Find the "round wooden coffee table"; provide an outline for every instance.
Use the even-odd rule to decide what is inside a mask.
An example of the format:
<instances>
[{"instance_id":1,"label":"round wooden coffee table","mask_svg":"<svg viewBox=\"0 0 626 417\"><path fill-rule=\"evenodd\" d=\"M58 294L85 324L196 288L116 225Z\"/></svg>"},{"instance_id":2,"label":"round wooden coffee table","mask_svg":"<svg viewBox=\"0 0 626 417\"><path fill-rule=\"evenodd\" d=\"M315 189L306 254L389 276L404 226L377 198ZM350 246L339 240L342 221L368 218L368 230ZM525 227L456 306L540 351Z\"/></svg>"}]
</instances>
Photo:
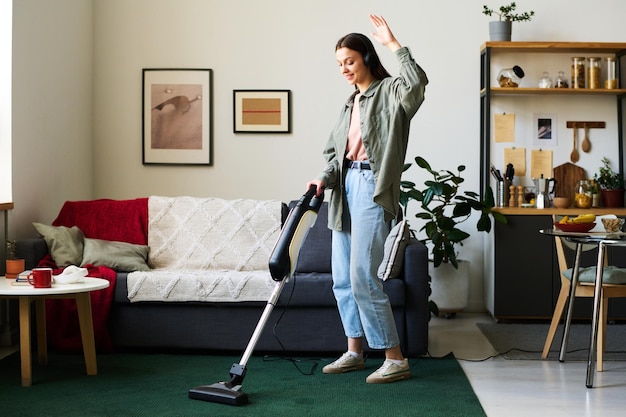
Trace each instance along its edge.
<instances>
[{"instance_id":1,"label":"round wooden coffee table","mask_svg":"<svg viewBox=\"0 0 626 417\"><path fill-rule=\"evenodd\" d=\"M0 277L0 298L19 299L19 315L20 347L22 382L22 386L32 386L31 349L30 324L31 319L30 308L31 302L35 301L35 308L37 332L37 347L39 364L47 364L47 351L45 305L46 298L76 299L79 323L87 374L92 375L97 375L97 365L90 292L106 288L110 285L109 281L99 278L84 278L84 283L68 284L55 284L50 288L35 288L29 285L12 285L16 280Z\"/></svg>"}]
</instances>

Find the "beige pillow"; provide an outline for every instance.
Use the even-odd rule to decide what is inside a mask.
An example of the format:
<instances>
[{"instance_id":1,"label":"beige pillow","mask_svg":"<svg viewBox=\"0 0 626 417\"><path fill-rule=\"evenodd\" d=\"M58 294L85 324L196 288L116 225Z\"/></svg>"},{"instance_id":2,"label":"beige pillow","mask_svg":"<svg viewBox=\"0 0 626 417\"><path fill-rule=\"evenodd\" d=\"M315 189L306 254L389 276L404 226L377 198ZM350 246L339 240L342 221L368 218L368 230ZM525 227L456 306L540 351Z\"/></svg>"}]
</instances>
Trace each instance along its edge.
<instances>
[{"instance_id":1,"label":"beige pillow","mask_svg":"<svg viewBox=\"0 0 626 417\"><path fill-rule=\"evenodd\" d=\"M124 242L85 238L82 265L83 267L89 264L96 266L105 266L113 269L117 271L129 272L136 271L146 271L151 269L147 264L147 259L149 247L145 245L137 245Z\"/></svg>"},{"instance_id":2,"label":"beige pillow","mask_svg":"<svg viewBox=\"0 0 626 417\"><path fill-rule=\"evenodd\" d=\"M378 277L384 281L398 276L402 269L405 249L410 237L410 229L407 220L402 220L395 225L390 232L385 242L384 249L384 258L378 269Z\"/></svg>"},{"instance_id":3,"label":"beige pillow","mask_svg":"<svg viewBox=\"0 0 626 417\"><path fill-rule=\"evenodd\" d=\"M33 226L38 233L42 236L46 243L50 254L53 260L58 267L65 267L71 265L81 265L83 254L84 236L83 232L76 226L70 228L63 226L54 226L33 222Z\"/></svg>"}]
</instances>

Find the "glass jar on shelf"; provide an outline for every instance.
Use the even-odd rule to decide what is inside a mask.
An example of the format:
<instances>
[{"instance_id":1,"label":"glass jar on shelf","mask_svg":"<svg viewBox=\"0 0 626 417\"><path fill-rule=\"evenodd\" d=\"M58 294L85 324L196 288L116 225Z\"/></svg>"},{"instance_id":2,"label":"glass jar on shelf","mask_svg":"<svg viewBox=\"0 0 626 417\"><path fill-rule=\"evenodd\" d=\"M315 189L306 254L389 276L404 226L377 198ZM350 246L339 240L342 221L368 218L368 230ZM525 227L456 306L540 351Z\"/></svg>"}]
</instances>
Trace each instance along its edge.
<instances>
[{"instance_id":1,"label":"glass jar on shelf","mask_svg":"<svg viewBox=\"0 0 626 417\"><path fill-rule=\"evenodd\" d=\"M572 57L571 76L571 88L585 88L585 57Z\"/></svg>"},{"instance_id":2,"label":"glass jar on shelf","mask_svg":"<svg viewBox=\"0 0 626 417\"><path fill-rule=\"evenodd\" d=\"M518 87L521 82L521 79L524 78L525 74L522 68L516 65L511 68L506 68L501 70L498 75L497 79L500 87Z\"/></svg>"},{"instance_id":3,"label":"glass jar on shelf","mask_svg":"<svg viewBox=\"0 0 626 417\"><path fill-rule=\"evenodd\" d=\"M554 87L557 88L569 88L569 85L565 76L565 74L563 71L559 71L556 79L555 80Z\"/></svg>"},{"instance_id":4,"label":"glass jar on shelf","mask_svg":"<svg viewBox=\"0 0 626 417\"><path fill-rule=\"evenodd\" d=\"M548 72L543 72L542 76L539 81L538 86L540 88L551 88L552 86L552 78L550 77Z\"/></svg>"},{"instance_id":5,"label":"glass jar on shelf","mask_svg":"<svg viewBox=\"0 0 626 417\"><path fill-rule=\"evenodd\" d=\"M579 181L575 193L574 201L575 207L580 208L592 208L592 188L590 183L588 179L584 179Z\"/></svg>"},{"instance_id":6,"label":"glass jar on shelf","mask_svg":"<svg viewBox=\"0 0 626 417\"><path fill-rule=\"evenodd\" d=\"M597 89L601 88L600 79L600 64L601 58L597 57L588 57L587 78L587 88L592 89Z\"/></svg>"},{"instance_id":7,"label":"glass jar on shelf","mask_svg":"<svg viewBox=\"0 0 626 417\"><path fill-rule=\"evenodd\" d=\"M616 66L615 57L606 57L607 71L607 76L605 82L605 89L615 89L619 88L618 83L616 72Z\"/></svg>"}]
</instances>

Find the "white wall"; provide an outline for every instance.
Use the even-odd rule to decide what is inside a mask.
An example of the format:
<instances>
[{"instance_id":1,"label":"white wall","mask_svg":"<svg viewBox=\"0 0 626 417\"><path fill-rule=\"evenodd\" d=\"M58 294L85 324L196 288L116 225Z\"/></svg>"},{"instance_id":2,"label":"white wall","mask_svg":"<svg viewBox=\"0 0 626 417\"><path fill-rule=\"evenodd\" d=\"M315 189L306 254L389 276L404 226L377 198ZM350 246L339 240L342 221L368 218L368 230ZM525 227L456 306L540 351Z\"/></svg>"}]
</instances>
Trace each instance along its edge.
<instances>
[{"instance_id":1,"label":"white wall","mask_svg":"<svg viewBox=\"0 0 626 417\"><path fill-rule=\"evenodd\" d=\"M13 119L13 185L14 209L9 214L10 236L17 238L35 235L31 222L36 221L51 222L65 200L90 199L93 195L92 147L93 75L92 71L93 47L92 2L88 0L20 0L13 3L13 96L12 103Z\"/></svg>"},{"instance_id":2,"label":"white wall","mask_svg":"<svg viewBox=\"0 0 626 417\"><path fill-rule=\"evenodd\" d=\"M339 108L351 90L339 74L333 51L336 40L349 31L371 33L368 12L383 14L399 40L410 47L430 78L426 101L414 119L407 160L422 154L435 168L455 168L459 163L468 166L467 190L479 189L479 48L488 36L488 18L481 13L484 0L401 1L325 0L310 2L283 0L70 0L21 0L14 5L15 24L14 105L15 175L15 204L12 227L17 235L32 235L30 221L51 222L64 200L90 198L131 198L153 194L237 197L290 200L301 196L306 182L317 174L322 165L321 150L336 119ZM142 68L211 68L214 72L214 166L207 167L142 166L141 161L141 80ZM513 41L623 41L623 18L626 6L623 0L573 1L518 0L519 9L537 12L532 22L515 24ZM293 133L288 135L235 135L232 131L232 91L236 89L291 89L293 94ZM482 309L483 235L474 235L463 248L461 257L472 261L471 309ZM393 74L397 68L389 51L377 48L386 66ZM579 108L556 108L560 124ZM572 143L565 128L559 130L559 143ZM33 174L23 176L26 163L36 162ZM72 113L67 113L67 98L74 104ZM586 162L593 171L595 159ZM561 156L554 165L567 161Z\"/></svg>"}]
</instances>

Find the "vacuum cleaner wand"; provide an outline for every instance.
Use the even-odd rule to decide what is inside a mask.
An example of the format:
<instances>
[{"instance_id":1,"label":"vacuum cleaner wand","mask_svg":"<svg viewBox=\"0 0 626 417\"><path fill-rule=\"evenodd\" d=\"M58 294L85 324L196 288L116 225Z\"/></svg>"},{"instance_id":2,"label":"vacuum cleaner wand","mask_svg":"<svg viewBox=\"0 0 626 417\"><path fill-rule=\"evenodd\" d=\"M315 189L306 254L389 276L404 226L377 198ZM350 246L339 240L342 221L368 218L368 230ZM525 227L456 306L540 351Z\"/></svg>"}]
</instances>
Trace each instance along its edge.
<instances>
[{"instance_id":1,"label":"vacuum cleaner wand","mask_svg":"<svg viewBox=\"0 0 626 417\"><path fill-rule=\"evenodd\" d=\"M316 187L312 186L300 199L289 213L278 239L272 251L269 262L270 273L276 284L243 355L239 362L232 365L230 371L231 378L229 382L220 382L209 385L198 386L188 391L189 398L194 399L231 405L242 405L248 403L248 395L241 390L243 381L247 370L246 365L279 298L285 284L294 273L300 249L310 229L314 224L323 201L323 197L315 197Z\"/></svg>"}]
</instances>

